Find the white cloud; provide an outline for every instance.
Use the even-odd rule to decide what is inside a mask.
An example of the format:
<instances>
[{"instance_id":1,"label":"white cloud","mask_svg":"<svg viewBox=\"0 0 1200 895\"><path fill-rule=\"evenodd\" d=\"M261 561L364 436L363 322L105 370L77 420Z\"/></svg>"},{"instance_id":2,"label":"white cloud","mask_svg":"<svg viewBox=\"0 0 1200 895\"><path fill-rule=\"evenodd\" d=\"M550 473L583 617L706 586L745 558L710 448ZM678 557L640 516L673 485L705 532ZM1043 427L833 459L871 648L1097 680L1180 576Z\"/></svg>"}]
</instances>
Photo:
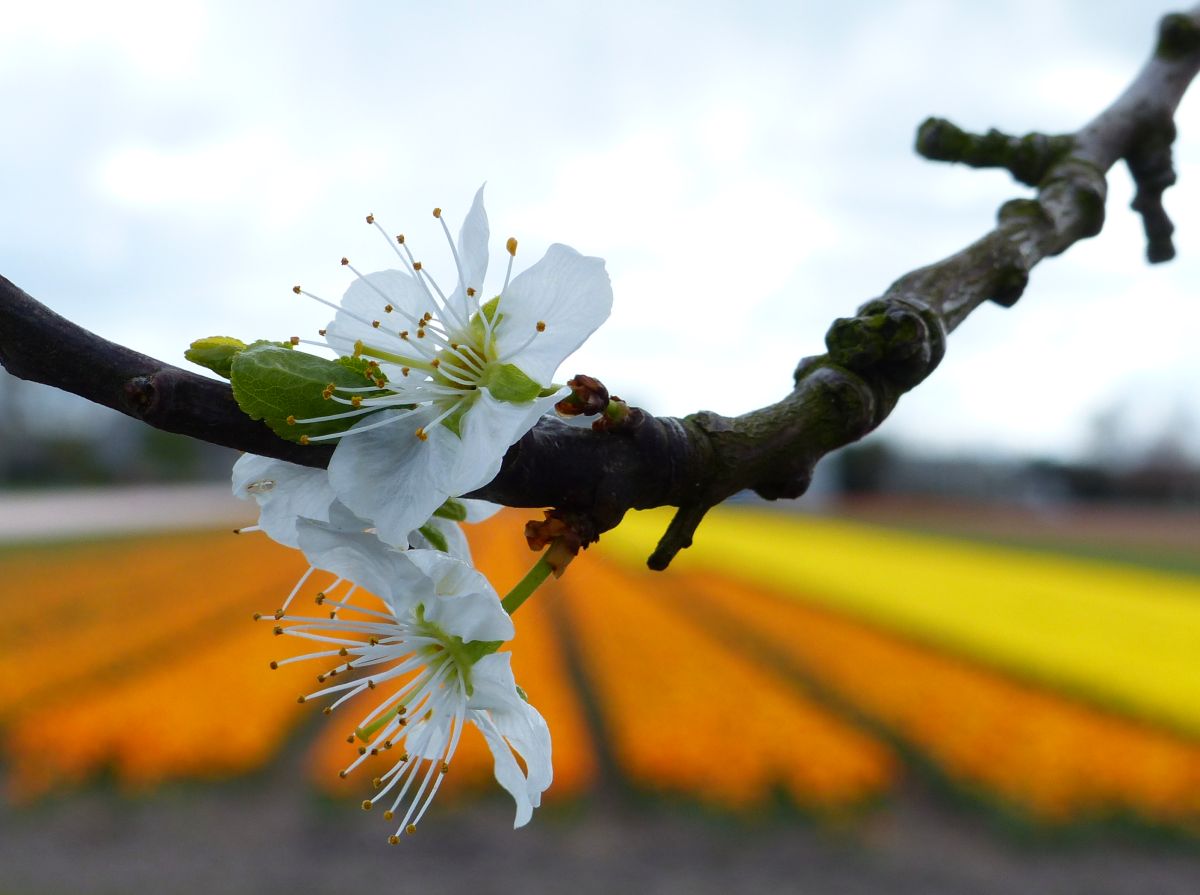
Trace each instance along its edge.
<instances>
[{"instance_id":1,"label":"white cloud","mask_svg":"<svg viewBox=\"0 0 1200 895\"><path fill-rule=\"evenodd\" d=\"M144 79L147 87L161 86L163 81L186 77L195 61L196 54L208 35L208 18L205 5L197 0L107 0L98 3L85 0L42 0L38 2L5 4L4 25L0 32L0 61L0 70L21 68L33 57L58 64L93 57L130 70Z\"/></svg>"},{"instance_id":2,"label":"white cloud","mask_svg":"<svg viewBox=\"0 0 1200 895\"><path fill-rule=\"evenodd\" d=\"M188 340L213 332L277 337L322 325L321 314L294 306L286 287L295 281L334 297L344 285L340 254L383 266L391 262L360 221L368 210L400 229L433 224L427 210L438 203L453 221L485 178L496 236L519 235L526 264L556 240L607 258L617 292L613 319L572 363L669 411L743 411L782 396L797 358L820 348L825 328L906 271L954 251L990 227L999 201L1029 192L994 172L957 170L921 161L911 154L912 131L926 114L943 114L974 128L1074 127L1111 98L1141 66L1166 3L964 4L914 1L850 3L849 11L820 4L553 4L467 10L467 4L358 4L331 19L316 5L296 4L285 18L269 7L232 3L29 3L9 9L0 36L0 94L18 139L0 145L0 191L8 203L0 237L0 270L68 314L148 353L175 359ZM1162 389L1196 374L1189 297L1200 271L1200 140L1195 140L1196 99L1181 108L1180 183L1166 198L1178 226L1179 262L1148 271L1123 172L1114 173L1106 234L1038 268L1026 297L1013 310L988 309L953 336L946 367L903 402L885 432L945 446L995 444L1018 450L1073 450L1093 408L1131 388ZM1139 324L1155 327L1153 342L1139 341ZM63 247L64 228L82 236Z\"/></svg>"}]
</instances>

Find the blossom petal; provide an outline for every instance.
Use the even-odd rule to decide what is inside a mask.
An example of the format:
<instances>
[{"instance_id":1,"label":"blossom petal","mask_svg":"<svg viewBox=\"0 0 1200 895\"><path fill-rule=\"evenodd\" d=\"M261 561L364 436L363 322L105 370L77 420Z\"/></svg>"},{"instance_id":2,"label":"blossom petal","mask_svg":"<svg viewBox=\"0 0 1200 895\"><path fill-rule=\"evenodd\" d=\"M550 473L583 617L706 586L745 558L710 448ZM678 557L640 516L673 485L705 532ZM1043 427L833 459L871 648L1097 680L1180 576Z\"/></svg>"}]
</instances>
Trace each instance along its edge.
<instances>
[{"instance_id":1,"label":"blossom petal","mask_svg":"<svg viewBox=\"0 0 1200 895\"><path fill-rule=\"evenodd\" d=\"M435 596L434 583L423 569L411 562L406 553L390 549L370 533L336 531L316 523L302 520L297 524L300 548L312 565L351 581L388 603L394 613L399 613L421 602L432 602Z\"/></svg>"},{"instance_id":2,"label":"blossom petal","mask_svg":"<svg viewBox=\"0 0 1200 895\"><path fill-rule=\"evenodd\" d=\"M515 633L511 618L503 608L498 595L486 578L471 566L440 551L424 550L410 550L405 556L433 582L436 596L424 601L426 619L435 623L447 633L461 638L464 642L510 640Z\"/></svg>"},{"instance_id":3,"label":"blossom petal","mask_svg":"<svg viewBox=\"0 0 1200 895\"><path fill-rule=\"evenodd\" d=\"M406 347L396 333L401 330L416 328L415 320L428 310L432 312L431 302L423 287L407 272L392 269L366 274L351 284L342 298L341 308L326 328L325 339L330 346L342 356L353 355L356 341L402 353ZM370 324L377 319L381 325L377 328ZM385 309L388 304L395 309L389 313Z\"/></svg>"},{"instance_id":4,"label":"blossom petal","mask_svg":"<svg viewBox=\"0 0 1200 895\"><path fill-rule=\"evenodd\" d=\"M331 529L350 532L364 532L374 527L370 521L363 519L352 512L340 501L335 500L330 508L328 525ZM326 472L326 482L328 477Z\"/></svg>"},{"instance_id":5,"label":"blossom petal","mask_svg":"<svg viewBox=\"0 0 1200 895\"><path fill-rule=\"evenodd\" d=\"M473 288L479 297L483 297L483 285L488 265L489 224L483 201L484 186L481 185L474 197L471 207L463 222L459 235L457 246L462 275L452 298L455 312L461 316L463 322L468 322L474 302L468 302L465 293L467 287Z\"/></svg>"},{"instance_id":6,"label":"blossom petal","mask_svg":"<svg viewBox=\"0 0 1200 895\"><path fill-rule=\"evenodd\" d=\"M465 522L474 524L482 522L490 518L502 509L502 505L483 500L464 498L455 498L466 510Z\"/></svg>"},{"instance_id":7,"label":"blossom petal","mask_svg":"<svg viewBox=\"0 0 1200 895\"><path fill-rule=\"evenodd\" d=\"M519 827L528 822L533 808L540 805L541 794L551 784L553 778L551 744L548 727L539 712L519 695L511 669L511 653L496 653L481 658L472 668L473 693L468 704L472 718L485 737L494 758L496 779L514 798L518 806L514 827ZM528 771L527 775L523 773L513 755L514 751L521 756Z\"/></svg>"},{"instance_id":8,"label":"blossom petal","mask_svg":"<svg viewBox=\"0 0 1200 895\"><path fill-rule=\"evenodd\" d=\"M451 734L451 724L458 710L462 700L457 687L448 687L433 695L430 715L409 722L404 738L404 748L411 758L439 761L444 757Z\"/></svg>"},{"instance_id":9,"label":"blossom petal","mask_svg":"<svg viewBox=\"0 0 1200 895\"><path fill-rule=\"evenodd\" d=\"M504 293L499 309L502 316L496 326L497 351L506 362L513 363L532 379L543 385L550 383L557 368L610 314L613 295L603 259L585 256L565 245L553 244L539 262L515 278ZM544 330L534 337L538 322L546 324Z\"/></svg>"},{"instance_id":10,"label":"blossom petal","mask_svg":"<svg viewBox=\"0 0 1200 895\"><path fill-rule=\"evenodd\" d=\"M259 526L274 540L291 547L298 547L296 523L299 516L329 522L331 507L336 498L325 471L260 456L245 454L234 465L232 476L233 493L243 499L254 498L260 509Z\"/></svg>"},{"instance_id":11,"label":"blossom petal","mask_svg":"<svg viewBox=\"0 0 1200 895\"><path fill-rule=\"evenodd\" d=\"M466 563L472 563L472 557L468 541L459 524L450 520L440 518L435 516L428 521L422 529L432 528L445 542L447 554ZM420 528L410 533L408 541L411 548L440 550L440 548L426 537Z\"/></svg>"},{"instance_id":12,"label":"blossom petal","mask_svg":"<svg viewBox=\"0 0 1200 895\"><path fill-rule=\"evenodd\" d=\"M429 427L426 441L416 437L416 429L429 425L440 412L436 407L428 406L409 411L384 409L353 427L363 427L394 417L396 421L357 434L353 429L339 441L329 465L329 478L337 497L358 516L372 520L381 539L394 546L407 547L409 534L427 521L451 493L443 484L458 462L464 445L454 433L440 425Z\"/></svg>"},{"instance_id":13,"label":"blossom petal","mask_svg":"<svg viewBox=\"0 0 1200 895\"><path fill-rule=\"evenodd\" d=\"M487 389L478 389L476 401L460 421L460 450L442 468L438 483L447 496L467 493L490 482L498 473L506 449L533 427L541 416L550 411L554 404L561 396L555 395L520 404L496 400Z\"/></svg>"}]
</instances>

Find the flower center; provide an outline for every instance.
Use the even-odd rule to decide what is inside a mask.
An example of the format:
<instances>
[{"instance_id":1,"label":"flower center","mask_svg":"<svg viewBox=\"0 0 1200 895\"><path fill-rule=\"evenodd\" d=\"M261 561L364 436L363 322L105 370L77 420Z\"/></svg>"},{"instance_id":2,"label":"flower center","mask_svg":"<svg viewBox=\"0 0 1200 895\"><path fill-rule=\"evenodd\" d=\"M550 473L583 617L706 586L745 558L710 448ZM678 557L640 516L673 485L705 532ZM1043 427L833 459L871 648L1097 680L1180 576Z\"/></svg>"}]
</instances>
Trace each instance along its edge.
<instances>
[{"instance_id":1,"label":"flower center","mask_svg":"<svg viewBox=\"0 0 1200 895\"><path fill-rule=\"evenodd\" d=\"M543 388L510 362L547 328L540 320L522 340L501 355L497 350L496 331L505 316L499 308L510 281L518 241L510 238L505 245L510 259L501 293L483 303L475 286L468 284L467 274L439 208L433 215L440 221L458 272L458 287L448 296L413 255L403 235L391 238L371 214L366 221L379 230L427 299L426 311L413 311L411 300L405 306L343 257L340 262L379 297L379 318L369 318L295 287L294 291L337 310L339 325L347 319L377 331L380 337L356 340L352 356L370 358L372 364L387 363L388 382L378 377L375 387L347 388L331 384L322 392L326 399L350 407L343 412L302 419L289 418L289 423L304 425L360 416L385 408L415 410L421 407L435 407L438 415L414 431L416 438L425 442L434 426L441 424L458 435L459 421L474 403L477 390L485 386L495 399L522 405L541 395ZM403 413L348 430L302 437L302 443L336 439L404 419ZM402 328L386 327L385 322L399 323Z\"/></svg>"}]
</instances>

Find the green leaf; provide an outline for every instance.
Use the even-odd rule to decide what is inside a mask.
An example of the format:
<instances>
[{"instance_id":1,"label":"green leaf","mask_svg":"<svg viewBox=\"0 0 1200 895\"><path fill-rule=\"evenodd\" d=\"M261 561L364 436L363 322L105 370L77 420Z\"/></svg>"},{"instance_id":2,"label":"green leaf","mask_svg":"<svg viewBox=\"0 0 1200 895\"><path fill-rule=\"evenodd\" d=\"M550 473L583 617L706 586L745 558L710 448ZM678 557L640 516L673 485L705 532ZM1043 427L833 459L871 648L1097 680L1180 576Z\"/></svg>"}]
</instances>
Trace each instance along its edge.
<instances>
[{"instance_id":1,"label":"green leaf","mask_svg":"<svg viewBox=\"0 0 1200 895\"><path fill-rule=\"evenodd\" d=\"M465 521L467 517L467 511L465 505L457 500L451 498L446 500L442 506L433 513L435 517L457 522Z\"/></svg>"},{"instance_id":2,"label":"green leaf","mask_svg":"<svg viewBox=\"0 0 1200 895\"><path fill-rule=\"evenodd\" d=\"M486 385L493 397L499 400L515 403L525 403L531 401L542 393L543 389L541 385L529 377L514 364L491 364L488 369Z\"/></svg>"},{"instance_id":3,"label":"green leaf","mask_svg":"<svg viewBox=\"0 0 1200 895\"><path fill-rule=\"evenodd\" d=\"M235 398L243 411L253 419L262 419L279 437L298 443L302 437L343 432L367 414L359 414L319 423L288 423L289 417L295 420L332 415L352 409L323 397L328 385L352 388L362 387L368 379L368 365L360 359L342 358L335 361L284 348L276 344L261 343L234 354L230 376ZM365 398L389 394L386 390L359 393Z\"/></svg>"},{"instance_id":4,"label":"green leaf","mask_svg":"<svg viewBox=\"0 0 1200 895\"><path fill-rule=\"evenodd\" d=\"M188 349L184 353L185 358L218 374L226 379L230 378L230 373L233 360L236 355L247 348L247 344L233 337L213 336L193 341Z\"/></svg>"},{"instance_id":5,"label":"green leaf","mask_svg":"<svg viewBox=\"0 0 1200 895\"><path fill-rule=\"evenodd\" d=\"M249 345L234 337L215 336L195 340L185 353L185 358L218 374L226 379L230 378L233 359L244 350L263 345L270 345L289 349L293 347L291 342L276 342L265 340L257 340Z\"/></svg>"},{"instance_id":6,"label":"green leaf","mask_svg":"<svg viewBox=\"0 0 1200 895\"><path fill-rule=\"evenodd\" d=\"M367 359L362 357L347 357L338 357L334 362L352 372L357 374L364 380L378 384L381 380L384 384L389 380L385 373ZM364 382L358 382L360 387Z\"/></svg>"},{"instance_id":7,"label":"green leaf","mask_svg":"<svg viewBox=\"0 0 1200 895\"><path fill-rule=\"evenodd\" d=\"M448 543L442 532L437 529L434 525L428 523L418 529L419 533L431 544L433 548L442 552L449 552Z\"/></svg>"}]
</instances>

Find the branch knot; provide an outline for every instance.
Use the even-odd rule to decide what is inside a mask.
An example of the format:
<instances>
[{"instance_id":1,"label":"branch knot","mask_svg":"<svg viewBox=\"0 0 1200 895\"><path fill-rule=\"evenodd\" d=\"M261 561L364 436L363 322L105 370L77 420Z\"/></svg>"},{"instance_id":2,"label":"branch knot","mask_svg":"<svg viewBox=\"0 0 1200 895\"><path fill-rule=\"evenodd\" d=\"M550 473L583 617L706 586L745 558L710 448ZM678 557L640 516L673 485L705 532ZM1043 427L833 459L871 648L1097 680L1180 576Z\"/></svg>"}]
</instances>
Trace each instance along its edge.
<instances>
[{"instance_id":1,"label":"branch knot","mask_svg":"<svg viewBox=\"0 0 1200 895\"><path fill-rule=\"evenodd\" d=\"M897 393L907 391L927 377L943 358L945 349L945 331L936 313L926 305L914 299L894 297L872 299L860 307L855 317L836 319L825 337L830 361L872 380L882 379Z\"/></svg>"}]
</instances>

